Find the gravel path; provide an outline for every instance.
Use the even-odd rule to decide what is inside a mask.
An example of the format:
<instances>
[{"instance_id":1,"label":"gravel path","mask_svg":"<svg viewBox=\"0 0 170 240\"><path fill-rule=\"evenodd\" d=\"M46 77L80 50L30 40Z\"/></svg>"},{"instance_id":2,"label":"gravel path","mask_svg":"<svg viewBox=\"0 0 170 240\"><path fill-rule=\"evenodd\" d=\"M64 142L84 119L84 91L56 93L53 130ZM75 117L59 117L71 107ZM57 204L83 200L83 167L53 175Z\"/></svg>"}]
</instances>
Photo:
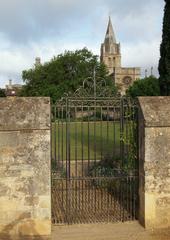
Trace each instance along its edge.
<instances>
[{"instance_id":1,"label":"gravel path","mask_svg":"<svg viewBox=\"0 0 170 240\"><path fill-rule=\"evenodd\" d=\"M164 231L155 232L151 231L147 231L142 227L136 221L134 222L106 224L84 224L80 225L60 226L54 226L53 229L52 240L170 240L170 230Z\"/></svg>"},{"instance_id":2,"label":"gravel path","mask_svg":"<svg viewBox=\"0 0 170 240\"><path fill-rule=\"evenodd\" d=\"M90 223L98 223L117 222L135 220L135 213L136 209L134 200L134 196L132 190L128 195L125 193L115 193L113 194L109 193L107 189L103 188L97 188L96 186L92 185L90 181L75 181L71 183L71 189L68 193L66 190L65 181L60 181L60 185L52 186L52 212L53 224L58 224L69 223L81 224Z\"/></svg>"}]
</instances>

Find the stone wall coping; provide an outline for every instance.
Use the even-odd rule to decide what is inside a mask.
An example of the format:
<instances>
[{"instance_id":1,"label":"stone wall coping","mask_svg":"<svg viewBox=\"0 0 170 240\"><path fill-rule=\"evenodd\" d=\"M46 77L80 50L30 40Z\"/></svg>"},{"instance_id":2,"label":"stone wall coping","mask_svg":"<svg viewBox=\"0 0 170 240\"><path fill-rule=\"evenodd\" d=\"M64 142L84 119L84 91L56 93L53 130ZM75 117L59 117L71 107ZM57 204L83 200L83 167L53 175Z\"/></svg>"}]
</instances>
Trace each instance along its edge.
<instances>
[{"instance_id":1,"label":"stone wall coping","mask_svg":"<svg viewBox=\"0 0 170 240\"><path fill-rule=\"evenodd\" d=\"M170 96L155 96L153 97L138 97L139 104L142 111L143 116L146 128L147 127L170 127Z\"/></svg>"},{"instance_id":2,"label":"stone wall coping","mask_svg":"<svg viewBox=\"0 0 170 240\"><path fill-rule=\"evenodd\" d=\"M0 98L0 131L7 131L26 130L37 129L41 130L46 129L50 129L50 106L49 108L50 102L50 98L48 97L9 97L5 98Z\"/></svg>"}]
</instances>

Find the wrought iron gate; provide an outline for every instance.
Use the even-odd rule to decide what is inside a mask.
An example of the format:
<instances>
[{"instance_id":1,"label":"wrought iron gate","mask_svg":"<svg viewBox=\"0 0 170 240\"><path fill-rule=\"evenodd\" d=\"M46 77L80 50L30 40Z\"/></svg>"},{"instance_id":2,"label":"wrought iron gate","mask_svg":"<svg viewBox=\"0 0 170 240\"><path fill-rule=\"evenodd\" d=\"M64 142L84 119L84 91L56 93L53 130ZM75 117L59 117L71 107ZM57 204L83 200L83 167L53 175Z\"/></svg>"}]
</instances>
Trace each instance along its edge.
<instances>
[{"instance_id":1,"label":"wrought iron gate","mask_svg":"<svg viewBox=\"0 0 170 240\"><path fill-rule=\"evenodd\" d=\"M54 224L65 223L71 224L76 223L105 222L128 221L137 219L138 201L138 173L137 118L137 109L135 104L130 99L124 98L64 98L52 108L52 216Z\"/></svg>"}]
</instances>

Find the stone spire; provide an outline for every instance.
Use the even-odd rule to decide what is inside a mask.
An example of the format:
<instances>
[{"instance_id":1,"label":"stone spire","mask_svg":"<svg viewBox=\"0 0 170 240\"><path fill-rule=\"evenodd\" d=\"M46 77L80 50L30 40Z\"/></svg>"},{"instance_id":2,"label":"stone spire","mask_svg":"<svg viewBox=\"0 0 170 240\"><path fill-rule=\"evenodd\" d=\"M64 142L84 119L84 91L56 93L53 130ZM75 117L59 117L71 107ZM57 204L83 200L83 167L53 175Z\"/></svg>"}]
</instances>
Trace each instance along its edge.
<instances>
[{"instance_id":1,"label":"stone spire","mask_svg":"<svg viewBox=\"0 0 170 240\"><path fill-rule=\"evenodd\" d=\"M101 53L100 57L101 63L103 63L106 65L109 75L111 75L113 79L113 81L120 91L122 95L124 95L129 86L135 81L140 78L140 68L126 68L122 67L121 62L121 50L120 43L117 43L116 40L115 34L113 28L111 19L109 16L109 19L106 33L104 41L101 45Z\"/></svg>"},{"instance_id":2,"label":"stone spire","mask_svg":"<svg viewBox=\"0 0 170 240\"><path fill-rule=\"evenodd\" d=\"M110 44L115 43L116 45L116 39L115 34L113 30L112 22L110 16L109 17L109 21L106 33L105 39L105 43L109 43Z\"/></svg>"},{"instance_id":3,"label":"stone spire","mask_svg":"<svg viewBox=\"0 0 170 240\"><path fill-rule=\"evenodd\" d=\"M104 43L102 43L101 48L101 62L102 62L106 65L108 69L110 74L113 74L115 67L116 69L121 68L121 57L120 46L119 42L117 45L116 40L112 25L111 19L109 16L109 22L108 24L106 33Z\"/></svg>"}]
</instances>

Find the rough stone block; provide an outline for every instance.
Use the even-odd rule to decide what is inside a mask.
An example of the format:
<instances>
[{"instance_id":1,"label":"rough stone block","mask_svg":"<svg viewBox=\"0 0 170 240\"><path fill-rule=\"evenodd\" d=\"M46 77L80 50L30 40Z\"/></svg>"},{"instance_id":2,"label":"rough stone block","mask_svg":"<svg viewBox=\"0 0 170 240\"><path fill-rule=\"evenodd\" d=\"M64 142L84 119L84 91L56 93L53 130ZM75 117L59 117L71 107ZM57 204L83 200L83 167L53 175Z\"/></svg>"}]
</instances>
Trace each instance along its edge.
<instances>
[{"instance_id":1,"label":"rough stone block","mask_svg":"<svg viewBox=\"0 0 170 240\"><path fill-rule=\"evenodd\" d=\"M140 222L147 228L170 228L170 160L170 97L140 97L139 100L140 106L141 108L139 116L139 177L139 184L140 206L140 215L139 213Z\"/></svg>"},{"instance_id":2,"label":"rough stone block","mask_svg":"<svg viewBox=\"0 0 170 240\"><path fill-rule=\"evenodd\" d=\"M50 155L51 151L50 138L50 102L49 98L8 98L6 99L0 99L0 240L4 235L8 239L15 239L18 235L19 237L30 236L46 236L51 234L51 182Z\"/></svg>"},{"instance_id":3,"label":"rough stone block","mask_svg":"<svg viewBox=\"0 0 170 240\"><path fill-rule=\"evenodd\" d=\"M13 98L15 97L10 98L0 98L0 129L1 131L10 130L14 131L15 130L22 130L23 133L29 132L33 129L49 129L50 125L50 98L46 97L21 97L23 98L17 97Z\"/></svg>"}]
</instances>

